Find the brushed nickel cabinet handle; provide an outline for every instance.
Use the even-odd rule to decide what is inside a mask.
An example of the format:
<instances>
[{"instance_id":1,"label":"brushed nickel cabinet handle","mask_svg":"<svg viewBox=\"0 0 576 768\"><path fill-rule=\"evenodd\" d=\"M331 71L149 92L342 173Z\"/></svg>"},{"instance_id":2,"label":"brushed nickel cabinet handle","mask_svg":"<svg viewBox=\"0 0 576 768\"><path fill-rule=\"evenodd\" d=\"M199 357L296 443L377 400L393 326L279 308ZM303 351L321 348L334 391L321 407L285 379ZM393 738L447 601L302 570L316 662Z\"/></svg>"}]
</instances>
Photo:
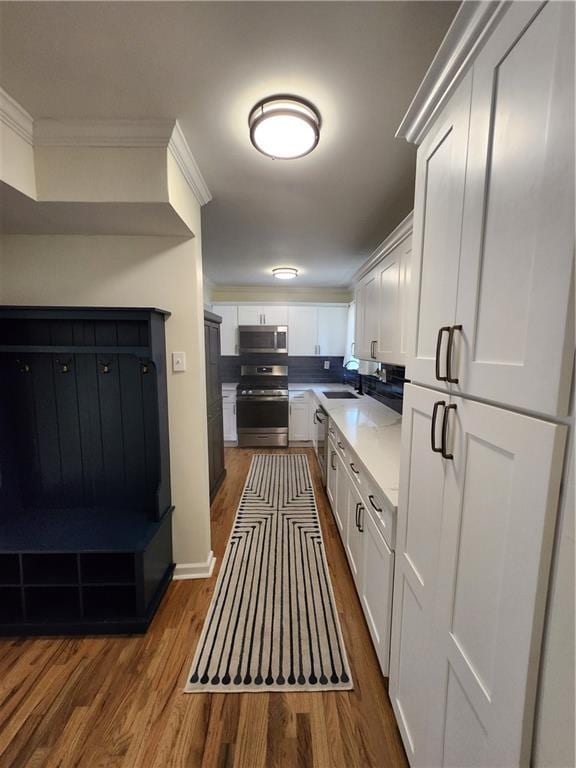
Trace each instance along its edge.
<instances>
[{"instance_id":1,"label":"brushed nickel cabinet handle","mask_svg":"<svg viewBox=\"0 0 576 768\"><path fill-rule=\"evenodd\" d=\"M350 466L355 475L357 475L361 473L355 468L354 463L350 462Z\"/></svg>"}]
</instances>

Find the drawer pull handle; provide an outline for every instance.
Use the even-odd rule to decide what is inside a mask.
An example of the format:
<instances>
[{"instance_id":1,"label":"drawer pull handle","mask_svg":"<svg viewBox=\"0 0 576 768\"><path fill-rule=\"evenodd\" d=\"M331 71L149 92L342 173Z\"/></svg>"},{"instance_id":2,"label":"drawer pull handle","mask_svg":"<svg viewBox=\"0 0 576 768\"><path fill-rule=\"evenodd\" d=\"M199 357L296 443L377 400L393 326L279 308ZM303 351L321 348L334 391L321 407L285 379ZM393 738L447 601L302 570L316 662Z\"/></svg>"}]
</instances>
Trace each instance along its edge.
<instances>
[{"instance_id":1,"label":"drawer pull handle","mask_svg":"<svg viewBox=\"0 0 576 768\"><path fill-rule=\"evenodd\" d=\"M359 506L357 517L357 527L360 533L364 533L364 528L362 524L362 513L365 509L363 505L361 503Z\"/></svg>"},{"instance_id":2,"label":"drawer pull handle","mask_svg":"<svg viewBox=\"0 0 576 768\"><path fill-rule=\"evenodd\" d=\"M436 351L435 362L435 376L438 381L447 381L447 376L442 376L440 372L440 358L442 339L443 333L446 332L450 333L450 326L444 326L439 329L437 337Z\"/></svg>"},{"instance_id":3,"label":"drawer pull handle","mask_svg":"<svg viewBox=\"0 0 576 768\"><path fill-rule=\"evenodd\" d=\"M375 511L380 514L382 513L382 509L377 506L374 501L374 496L370 494L368 497L370 502L370 503Z\"/></svg>"},{"instance_id":4,"label":"drawer pull handle","mask_svg":"<svg viewBox=\"0 0 576 768\"><path fill-rule=\"evenodd\" d=\"M462 325L455 325L450 328L449 332L446 356L446 374L447 372L446 380L450 383L459 383L459 378L452 375L452 360L453 354L454 332L457 331L462 331Z\"/></svg>"},{"instance_id":5,"label":"drawer pull handle","mask_svg":"<svg viewBox=\"0 0 576 768\"><path fill-rule=\"evenodd\" d=\"M438 448L435 441L436 435L436 425L438 409L442 406L445 410L446 404L444 400L434 402L431 423L431 449L433 452L442 453L443 448Z\"/></svg>"},{"instance_id":6,"label":"drawer pull handle","mask_svg":"<svg viewBox=\"0 0 576 768\"><path fill-rule=\"evenodd\" d=\"M361 473L357 470L352 462L350 462L350 466L355 475L357 475Z\"/></svg>"},{"instance_id":7,"label":"drawer pull handle","mask_svg":"<svg viewBox=\"0 0 576 768\"><path fill-rule=\"evenodd\" d=\"M442 449L441 449L443 458L449 460L453 460L455 455L447 452L448 424L448 418L450 410L456 411L458 405L454 404L450 404L445 408L444 413L442 431Z\"/></svg>"},{"instance_id":8,"label":"drawer pull handle","mask_svg":"<svg viewBox=\"0 0 576 768\"><path fill-rule=\"evenodd\" d=\"M331 466L332 470L336 470L336 466L334 464L334 459L336 455L336 452L332 451L331 452Z\"/></svg>"},{"instance_id":9,"label":"drawer pull handle","mask_svg":"<svg viewBox=\"0 0 576 768\"><path fill-rule=\"evenodd\" d=\"M359 509L361 505L360 501L356 503L355 518L355 524L358 530L359 528L359 524L358 520L359 516Z\"/></svg>"},{"instance_id":10,"label":"drawer pull handle","mask_svg":"<svg viewBox=\"0 0 576 768\"><path fill-rule=\"evenodd\" d=\"M344 445L339 441L337 441L337 444L340 449L344 450Z\"/></svg>"}]
</instances>

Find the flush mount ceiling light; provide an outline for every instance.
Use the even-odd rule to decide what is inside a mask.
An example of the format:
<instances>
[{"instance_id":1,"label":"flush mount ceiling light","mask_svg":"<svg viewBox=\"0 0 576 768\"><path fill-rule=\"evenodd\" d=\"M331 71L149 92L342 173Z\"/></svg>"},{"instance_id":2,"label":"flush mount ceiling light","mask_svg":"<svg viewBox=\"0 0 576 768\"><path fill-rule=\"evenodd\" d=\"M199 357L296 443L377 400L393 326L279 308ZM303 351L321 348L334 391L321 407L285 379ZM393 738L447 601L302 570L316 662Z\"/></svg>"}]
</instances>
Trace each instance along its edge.
<instances>
[{"instance_id":1,"label":"flush mount ceiling light","mask_svg":"<svg viewBox=\"0 0 576 768\"><path fill-rule=\"evenodd\" d=\"M281 267L272 269L273 276L278 279L285 280L295 279L298 275L298 271L296 268L286 267Z\"/></svg>"},{"instance_id":2,"label":"flush mount ceiling light","mask_svg":"<svg viewBox=\"0 0 576 768\"><path fill-rule=\"evenodd\" d=\"M254 146L262 153L276 159L293 159L305 156L315 148L319 140L321 120L319 113L311 103L298 97L283 95L275 95L262 100L255 105L249 115L250 138Z\"/></svg>"}]
</instances>

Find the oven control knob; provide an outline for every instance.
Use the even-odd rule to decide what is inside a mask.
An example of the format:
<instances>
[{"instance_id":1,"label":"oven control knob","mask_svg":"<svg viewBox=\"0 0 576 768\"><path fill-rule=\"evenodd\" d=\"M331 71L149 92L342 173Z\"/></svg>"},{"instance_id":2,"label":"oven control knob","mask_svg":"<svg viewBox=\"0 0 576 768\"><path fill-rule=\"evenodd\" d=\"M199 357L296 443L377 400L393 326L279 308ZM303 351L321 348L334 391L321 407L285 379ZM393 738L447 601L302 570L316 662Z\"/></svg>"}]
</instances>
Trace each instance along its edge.
<instances>
[{"instance_id":1,"label":"oven control knob","mask_svg":"<svg viewBox=\"0 0 576 768\"><path fill-rule=\"evenodd\" d=\"M248 392L249 395L253 394L253 392L254 391L250 390Z\"/></svg>"}]
</instances>

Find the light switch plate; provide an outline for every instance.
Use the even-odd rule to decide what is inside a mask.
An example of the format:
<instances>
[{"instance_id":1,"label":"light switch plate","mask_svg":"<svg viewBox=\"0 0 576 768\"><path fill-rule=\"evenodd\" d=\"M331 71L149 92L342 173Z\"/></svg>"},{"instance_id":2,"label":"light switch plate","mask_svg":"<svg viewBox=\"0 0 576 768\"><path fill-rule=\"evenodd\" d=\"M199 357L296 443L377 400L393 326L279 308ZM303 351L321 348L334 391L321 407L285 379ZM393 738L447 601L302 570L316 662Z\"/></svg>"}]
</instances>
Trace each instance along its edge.
<instances>
[{"instance_id":1,"label":"light switch plate","mask_svg":"<svg viewBox=\"0 0 576 768\"><path fill-rule=\"evenodd\" d=\"M325 370L329 370L330 368L330 361L326 360L324 362L324 368Z\"/></svg>"},{"instance_id":2,"label":"light switch plate","mask_svg":"<svg viewBox=\"0 0 576 768\"><path fill-rule=\"evenodd\" d=\"M173 372L181 372L186 371L186 352L172 352L172 368Z\"/></svg>"}]
</instances>

